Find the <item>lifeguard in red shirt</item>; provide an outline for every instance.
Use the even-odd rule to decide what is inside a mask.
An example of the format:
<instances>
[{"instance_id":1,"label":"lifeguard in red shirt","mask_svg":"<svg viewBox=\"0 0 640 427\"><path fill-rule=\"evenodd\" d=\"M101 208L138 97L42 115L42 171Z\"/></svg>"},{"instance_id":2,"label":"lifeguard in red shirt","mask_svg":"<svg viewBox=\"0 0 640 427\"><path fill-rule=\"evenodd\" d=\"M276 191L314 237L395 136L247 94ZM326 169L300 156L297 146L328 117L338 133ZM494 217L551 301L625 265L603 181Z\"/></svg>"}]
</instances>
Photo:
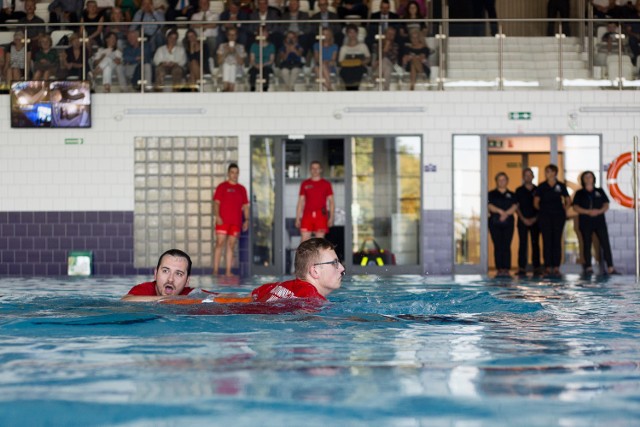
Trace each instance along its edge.
<instances>
[{"instance_id":1,"label":"lifeguard in red shirt","mask_svg":"<svg viewBox=\"0 0 640 427\"><path fill-rule=\"evenodd\" d=\"M298 246L295 257L295 279L283 282L265 284L253 290L251 294L254 300L258 302L274 302L289 299L299 298L320 302L326 301L326 297L333 291L340 288L342 278L345 273L345 269L336 254L332 243L323 238L312 238L305 241Z\"/></svg>"},{"instance_id":2,"label":"lifeguard in red shirt","mask_svg":"<svg viewBox=\"0 0 640 427\"><path fill-rule=\"evenodd\" d=\"M222 251L226 246L225 257L225 261L226 265L225 274L230 277L234 253L238 237L241 231L247 231L249 224L249 201L245 187L238 183L239 172L239 168L237 164L231 163L228 168L228 180L217 186L213 197L214 203L214 208L216 243L214 253L213 275L219 274L219 268Z\"/></svg>"},{"instance_id":3,"label":"lifeguard in red shirt","mask_svg":"<svg viewBox=\"0 0 640 427\"><path fill-rule=\"evenodd\" d=\"M121 300L136 302L148 302L157 301L179 295L188 295L193 289L188 287L191 270L192 262L188 254L178 249L172 249L163 253L160 257L156 268L154 271L154 281L135 285Z\"/></svg>"},{"instance_id":4,"label":"lifeguard in red shirt","mask_svg":"<svg viewBox=\"0 0 640 427\"><path fill-rule=\"evenodd\" d=\"M300 187L299 198L296 211L296 227L300 229L302 242L309 239L313 233L317 237L323 237L328 233L329 229L333 224L334 216L334 200L332 187L330 182L322 178L322 167L319 161L313 161L310 165L310 173L311 177L302 182Z\"/></svg>"}]
</instances>

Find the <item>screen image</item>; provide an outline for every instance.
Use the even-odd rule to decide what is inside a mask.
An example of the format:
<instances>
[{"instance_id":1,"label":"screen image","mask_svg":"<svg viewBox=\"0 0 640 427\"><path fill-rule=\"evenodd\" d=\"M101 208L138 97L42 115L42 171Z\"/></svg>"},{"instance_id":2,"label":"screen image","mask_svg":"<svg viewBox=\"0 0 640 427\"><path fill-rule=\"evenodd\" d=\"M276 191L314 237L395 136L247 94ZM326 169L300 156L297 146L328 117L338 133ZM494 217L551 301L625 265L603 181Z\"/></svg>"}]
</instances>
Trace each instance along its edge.
<instances>
[{"instance_id":1,"label":"screen image","mask_svg":"<svg viewBox=\"0 0 640 427\"><path fill-rule=\"evenodd\" d=\"M79 128L91 126L91 102L90 83L86 81L24 81L11 84L11 127L16 128Z\"/></svg>"}]
</instances>

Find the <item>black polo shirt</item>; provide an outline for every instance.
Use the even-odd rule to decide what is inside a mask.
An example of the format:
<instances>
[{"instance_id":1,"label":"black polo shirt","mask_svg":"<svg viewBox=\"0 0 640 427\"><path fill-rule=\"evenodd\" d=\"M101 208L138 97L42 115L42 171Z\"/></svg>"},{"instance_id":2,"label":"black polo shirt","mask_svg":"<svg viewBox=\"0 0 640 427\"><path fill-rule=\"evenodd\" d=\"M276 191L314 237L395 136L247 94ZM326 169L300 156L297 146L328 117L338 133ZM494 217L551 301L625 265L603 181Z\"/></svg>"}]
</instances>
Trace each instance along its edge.
<instances>
[{"instance_id":1,"label":"black polo shirt","mask_svg":"<svg viewBox=\"0 0 640 427\"><path fill-rule=\"evenodd\" d=\"M540 214L560 214L564 215L565 211L562 197L569 197L569 195L565 184L559 181L558 181L551 187L546 180L546 182L541 183L536 190L535 195L540 198L540 203L539 210Z\"/></svg>"},{"instance_id":2,"label":"black polo shirt","mask_svg":"<svg viewBox=\"0 0 640 427\"><path fill-rule=\"evenodd\" d=\"M531 190L527 189L526 186L522 185L516 189L515 194L519 209L523 216L527 219L536 217L538 213L537 209L535 209L533 203L533 199L537 188L534 184Z\"/></svg>"},{"instance_id":3,"label":"black polo shirt","mask_svg":"<svg viewBox=\"0 0 640 427\"><path fill-rule=\"evenodd\" d=\"M488 203L493 205L500 209L506 211L510 208L517 203L516 195L512 191L507 190L503 193L498 190L499 189L494 189L488 193ZM496 213L491 213L489 219L491 223L498 223L499 221L500 215ZM514 221L513 214L504 222L506 224Z\"/></svg>"},{"instance_id":4,"label":"black polo shirt","mask_svg":"<svg viewBox=\"0 0 640 427\"><path fill-rule=\"evenodd\" d=\"M588 191L583 188L576 192L573 199L573 204L584 209L600 209L607 203L609 203L609 199L605 193L601 188L594 188L593 191ZM579 214L579 223L582 224L589 222L594 225L605 223L605 218L604 213L595 217L588 216L590 215Z\"/></svg>"}]
</instances>

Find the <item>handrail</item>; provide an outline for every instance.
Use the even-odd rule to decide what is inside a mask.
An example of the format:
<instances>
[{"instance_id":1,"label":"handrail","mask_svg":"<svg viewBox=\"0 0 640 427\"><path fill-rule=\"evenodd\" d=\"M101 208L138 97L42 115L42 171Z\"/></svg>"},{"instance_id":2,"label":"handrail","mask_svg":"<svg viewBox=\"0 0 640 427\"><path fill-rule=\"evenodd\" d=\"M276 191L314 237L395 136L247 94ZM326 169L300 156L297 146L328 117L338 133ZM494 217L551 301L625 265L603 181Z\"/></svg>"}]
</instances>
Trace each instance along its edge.
<instances>
[{"instance_id":1,"label":"handrail","mask_svg":"<svg viewBox=\"0 0 640 427\"><path fill-rule=\"evenodd\" d=\"M457 24L484 23L497 23L500 30L497 36L499 40L497 90L505 90L504 80L505 50L503 45L506 35L503 29L504 23L539 23L556 22L561 30L564 23L578 23L583 32L586 22L587 34L593 34L593 29L596 25L612 22L612 19L594 19L592 9L585 6L588 13L588 18L531 18L471 19L449 18L447 1L443 0L443 18L436 19L432 18L415 20L406 19L398 20L397 23L426 23L429 28L438 28L434 35L438 47L439 71L434 84L426 84L436 90L446 90L445 84L451 64L449 60L449 41L450 25ZM217 21L146 21L124 22L105 22L101 24L104 28L115 27L137 27L140 32L140 39L142 49L140 91L148 90L150 82L145 74L144 45L146 41L143 30L151 26L167 26L184 28L188 25L192 27L214 23L221 26L231 21L215 20ZM624 45L626 38L621 25L619 25L617 39L618 72L616 77L609 75L609 80L615 82L616 89L623 90L629 85L623 73ZM298 20L299 24L318 25L318 41L322 51L322 24L342 24L357 23L362 25L383 23L381 19L332 19L324 21L313 19ZM61 26L74 30L87 26L95 26L95 23L80 23L48 24L5 23L4 27L9 29L27 31L31 28L42 27L54 28ZM558 90L563 90L565 78L563 43L564 34L558 36ZM200 78L196 81L199 92L205 92L205 78L204 37L200 35ZM259 20L237 21L242 25L259 28L263 24L270 26L279 26L284 29L292 21L281 19L264 22ZM594 40L592 36L587 38L588 77L594 78L595 52ZM377 82L378 91L388 86L388 82L385 83L381 63L374 72L373 81ZM262 69L265 59L260 56L258 62L260 66L258 83L265 81ZM380 43L385 39L378 24L378 32L375 36L379 45L378 56L381 57ZM88 39L82 36L83 56L86 56ZM83 58L82 78L86 79L88 72L86 68L86 58ZM323 76L317 75L318 90L322 90ZM29 71L30 65L27 55L25 55L25 71ZM624 20L624 24L640 22L640 19ZM584 51L584 37L579 37L579 43ZM26 37L25 42L28 46L32 41ZM640 86L640 81L635 81L632 86ZM211 56L215 57L215 52L210 52ZM319 62L323 61L320 54ZM584 0L579 3L584 4Z\"/></svg>"}]
</instances>

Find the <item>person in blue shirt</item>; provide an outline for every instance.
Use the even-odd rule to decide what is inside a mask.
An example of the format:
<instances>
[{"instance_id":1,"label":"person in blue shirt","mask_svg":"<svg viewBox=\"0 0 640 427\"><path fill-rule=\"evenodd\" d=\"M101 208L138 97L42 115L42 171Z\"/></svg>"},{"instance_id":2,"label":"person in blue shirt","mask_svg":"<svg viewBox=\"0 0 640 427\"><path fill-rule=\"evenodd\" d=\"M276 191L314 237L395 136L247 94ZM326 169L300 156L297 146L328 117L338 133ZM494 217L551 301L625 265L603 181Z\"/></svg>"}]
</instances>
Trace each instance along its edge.
<instances>
[{"instance_id":1,"label":"person in blue shirt","mask_svg":"<svg viewBox=\"0 0 640 427\"><path fill-rule=\"evenodd\" d=\"M514 214L518 207L517 199L514 193L507 189L509 180L507 175L503 172L500 172L495 176L496 188L488 193L489 224L489 229L494 245L494 250L495 264L497 271L497 277L504 276L509 276L509 271L511 267L511 244L514 232Z\"/></svg>"},{"instance_id":2,"label":"person in blue shirt","mask_svg":"<svg viewBox=\"0 0 640 427\"><path fill-rule=\"evenodd\" d=\"M141 85L142 76L148 83L153 81L151 63L152 56L151 47L148 43L144 45L144 77L142 74L142 46L139 40L140 35L138 31L134 30L130 30L127 34L127 43L123 51L124 72L126 77L134 88L138 91Z\"/></svg>"},{"instance_id":3,"label":"person in blue shirt","mask_svg":"<svg viewBox=\"0 0 640 427\"><path fill-rule=\"evenodd\" d=\"M275 55L276 51L274 45L269 42L268 35L268 31L266 26L261 26L258 32L258 36L262 36L263 40L261 40L257 37L255 42L251 46L249 59L250 67L249 74L251 91L256 92L256 83L260 73L260 68L262 68L263 90L264 92L268 91L269 83L269 78L273 71L273 67L275 60Z\"/></svg>"},{"instance_id":4,"label":"person in blue shirt","mask_svg":"<svg viewBox=\"0 0 640 427\"><path fill-rule=\"evenodd\" d=\"M580 179L582 188L574 193L573 204L574 210L579 214L578 219L579 228L582 238L582 247L583 269L585 274L593 274L591 248L592 250L592 235L596 234L607 268L605 271L609 274L618 274L613 265L612 255L605 216L605 212L609 209L609 200L604 191L600 188L595 187L596 178L593 172L586 171L581 174Z\"/></svg>"}]
</instances>

